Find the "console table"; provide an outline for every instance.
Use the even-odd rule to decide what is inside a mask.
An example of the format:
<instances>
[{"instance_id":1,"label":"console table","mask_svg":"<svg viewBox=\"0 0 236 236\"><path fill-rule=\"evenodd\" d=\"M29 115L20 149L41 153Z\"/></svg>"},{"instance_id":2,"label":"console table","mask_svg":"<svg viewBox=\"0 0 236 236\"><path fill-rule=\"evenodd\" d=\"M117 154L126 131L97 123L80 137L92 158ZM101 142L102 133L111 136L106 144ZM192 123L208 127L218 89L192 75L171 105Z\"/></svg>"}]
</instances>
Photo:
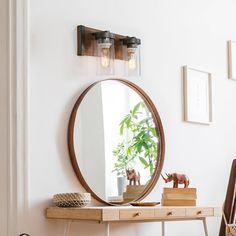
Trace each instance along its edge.
<instances>
[{"instance_id":1,"label":"console table","mask_svg":"<svg viewBox=\"0 0 236 236\"><path fill-rule=\"evenodd\" d=\"M63 219L68 220L65 230L64 236L69 236L69 232L70 226L73 221L81 221L101 223L105 224L105 231L104 236L110 236L110 223L115 222L162 222L162 236L166 235L165 234L165 221L176 221L197 220L201 220L203 224L205 235L208 236L206 220L207 217L221 217L221 209L216 207L162 207L164 206L146 207L120 206L119 207L113 206L100 206L98 207L72 208L67 208L51 207L46 209L46 217L49 219Z\"/></svg>"}]
</instances>

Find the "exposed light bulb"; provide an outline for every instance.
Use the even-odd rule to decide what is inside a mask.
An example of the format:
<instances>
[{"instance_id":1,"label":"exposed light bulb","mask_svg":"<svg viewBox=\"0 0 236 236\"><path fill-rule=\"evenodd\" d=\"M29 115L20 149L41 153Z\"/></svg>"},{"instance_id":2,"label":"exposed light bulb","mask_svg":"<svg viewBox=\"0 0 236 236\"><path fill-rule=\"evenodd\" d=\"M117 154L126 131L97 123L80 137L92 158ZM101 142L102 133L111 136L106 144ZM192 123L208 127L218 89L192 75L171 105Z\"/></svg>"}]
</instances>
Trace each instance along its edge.
<instances>
[{"instance_id":1,"label":"exposed light bulb","mask_svg":"<svg viewBox=\"0 0 236 236\"><path fill-rule=\"evenodd\" d=\"M109 48L102 48L101 51L101 66L106 68L109 67L110 63L109 50Z\"/></svg>"},{"instance_id":2,"label":"exposed light bulb","mask_svg":"<svg viewBox=\"0 0 236 236\"><path fill-rule=\"evenodd\" d=\"M94 33L95 39L95 45L97 60L97 74L100 75L110 75L114 74L114 42L115 36L114 34L109 32L110 31L101 31Z\"/></svg>"},{"instance_id":3,"label":"exposed light bulb","mask_svg":"<svg viewBox=\"0 0 236 236\"><path fill-rule=\"evenodd\" d=\"M100 53L101 59L100 58L101 65L102 67L107 68L110 66L110 51L111 43L100 43L99 45L100 49Z\"/></svg>"},{"instance_id":4,"label":"exposed light bulb","mask_svg":"<svg viewBox=\"0 0 236 236\"><path fill-rule=\"evenodd\" d=\"M122 40L124 47L123 46L125 58L126 62L124 63L127 77L128 76L140 76L140 52L139 45L141 44L141 40L135 37L128 37L128 36Z\"/></svg>"},{"instance_id":5,"label":"exposed light bulb","mask_svg":"<svg viewBox=\"0 0 236 236\"><path fill-rule=\"evenodd\" d=\"M136 48L128 48L128 65L129 69L134 70L135 70L137 65L136 56Z\"/></svg>"}]
</instances>

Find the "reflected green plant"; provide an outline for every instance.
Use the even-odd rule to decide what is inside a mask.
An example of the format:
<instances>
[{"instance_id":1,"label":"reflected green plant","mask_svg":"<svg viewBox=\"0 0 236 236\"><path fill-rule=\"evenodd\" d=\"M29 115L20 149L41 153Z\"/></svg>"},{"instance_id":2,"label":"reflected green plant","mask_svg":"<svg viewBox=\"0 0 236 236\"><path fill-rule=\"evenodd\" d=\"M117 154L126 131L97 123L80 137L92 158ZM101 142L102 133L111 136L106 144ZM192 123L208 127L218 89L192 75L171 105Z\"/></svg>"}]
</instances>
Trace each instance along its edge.
<instances>
[{"instance_id":1,"label":"reflected green plant","mask_svg":"<svg viewBox=\"0 0 236 236\"><path fill-rule=\"evenodd\" d=\"M153 121L152 115L149 110L146 106L143 101L135 105L120 123L120 134L123 139L116 147L113 152L114 156L118 158L114 166L114 171L116 171L118 175L122 175L125 176L125 171L129 168L133 168L134 164L138 160L141 162L145 169L149 168L150 176L152 176L155 170L156 163L157 159L157 144L158 140L155 125Z\"/></svg>"}]
</instances>

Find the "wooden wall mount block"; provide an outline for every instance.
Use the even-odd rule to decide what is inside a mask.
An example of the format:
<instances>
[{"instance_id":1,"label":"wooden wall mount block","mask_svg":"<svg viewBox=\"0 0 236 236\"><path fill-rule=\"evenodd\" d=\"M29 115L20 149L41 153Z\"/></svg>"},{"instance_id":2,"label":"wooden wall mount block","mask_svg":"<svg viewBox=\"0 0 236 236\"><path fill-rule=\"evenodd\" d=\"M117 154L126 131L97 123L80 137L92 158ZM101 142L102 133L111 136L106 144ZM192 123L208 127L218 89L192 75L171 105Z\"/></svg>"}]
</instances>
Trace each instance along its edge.
<instances>
[{"instance_id":1,"label":"wooden wall mount block","mask_svg":"<svg viewBox=\"0 0 236 236\"><path fill-rule=\"evenodd\" d=\"M80 26L77 26L77 55L80 56L97 56L96 53L96 51L94 45L95 39L93 33L100 32L103 30L97 30L99 29L90 28L82 25L78 25ZM114 46L115 50L115 59L125 60L125 55L123 54L123 50L122 39L126 38L126 36L115 34Z\"/></svg>"}]
</instances>

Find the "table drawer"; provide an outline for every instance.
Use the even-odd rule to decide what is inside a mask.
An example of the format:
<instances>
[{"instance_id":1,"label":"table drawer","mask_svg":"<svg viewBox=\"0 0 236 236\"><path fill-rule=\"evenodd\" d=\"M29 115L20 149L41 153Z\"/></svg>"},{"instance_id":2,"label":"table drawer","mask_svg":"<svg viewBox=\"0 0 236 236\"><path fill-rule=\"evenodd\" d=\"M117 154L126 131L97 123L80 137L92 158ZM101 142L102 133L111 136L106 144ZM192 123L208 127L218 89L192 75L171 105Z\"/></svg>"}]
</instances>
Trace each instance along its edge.
<instances>
[{"instance_id":1,"label":"table drawer","mask_svg":"<svg viewBox=\"0 0 236 236\"><path fill-rule=\"evenodd\" d=\"M154 218L154 209L133 209L131 210L120 210L120 220L144 220L150 218Z\"/></svg>"},{"instance_id":2,"label":"table drawer","mask_svg":"<svg viewBox=\"0 0 236 236\"><path fill-rule=\"evenodd\" d=\"M185 208L160 208L158 209L159 208L155 209L155 218L163 218L163 217L168 219L169 218L181 217L185 217Z\"/></svg>"},{"instance_id":3,"label":"table drawer","mask_svg":"<svg viewBox=\"0 0 236 236\"><path fill-rule=\"evenodd\" d=\"M191 217L200 217L213 216L214 214L214 208L207 208L203 207L205 208L187 208L186 211L186 216Z\"/></svg>"}]
</instances>

